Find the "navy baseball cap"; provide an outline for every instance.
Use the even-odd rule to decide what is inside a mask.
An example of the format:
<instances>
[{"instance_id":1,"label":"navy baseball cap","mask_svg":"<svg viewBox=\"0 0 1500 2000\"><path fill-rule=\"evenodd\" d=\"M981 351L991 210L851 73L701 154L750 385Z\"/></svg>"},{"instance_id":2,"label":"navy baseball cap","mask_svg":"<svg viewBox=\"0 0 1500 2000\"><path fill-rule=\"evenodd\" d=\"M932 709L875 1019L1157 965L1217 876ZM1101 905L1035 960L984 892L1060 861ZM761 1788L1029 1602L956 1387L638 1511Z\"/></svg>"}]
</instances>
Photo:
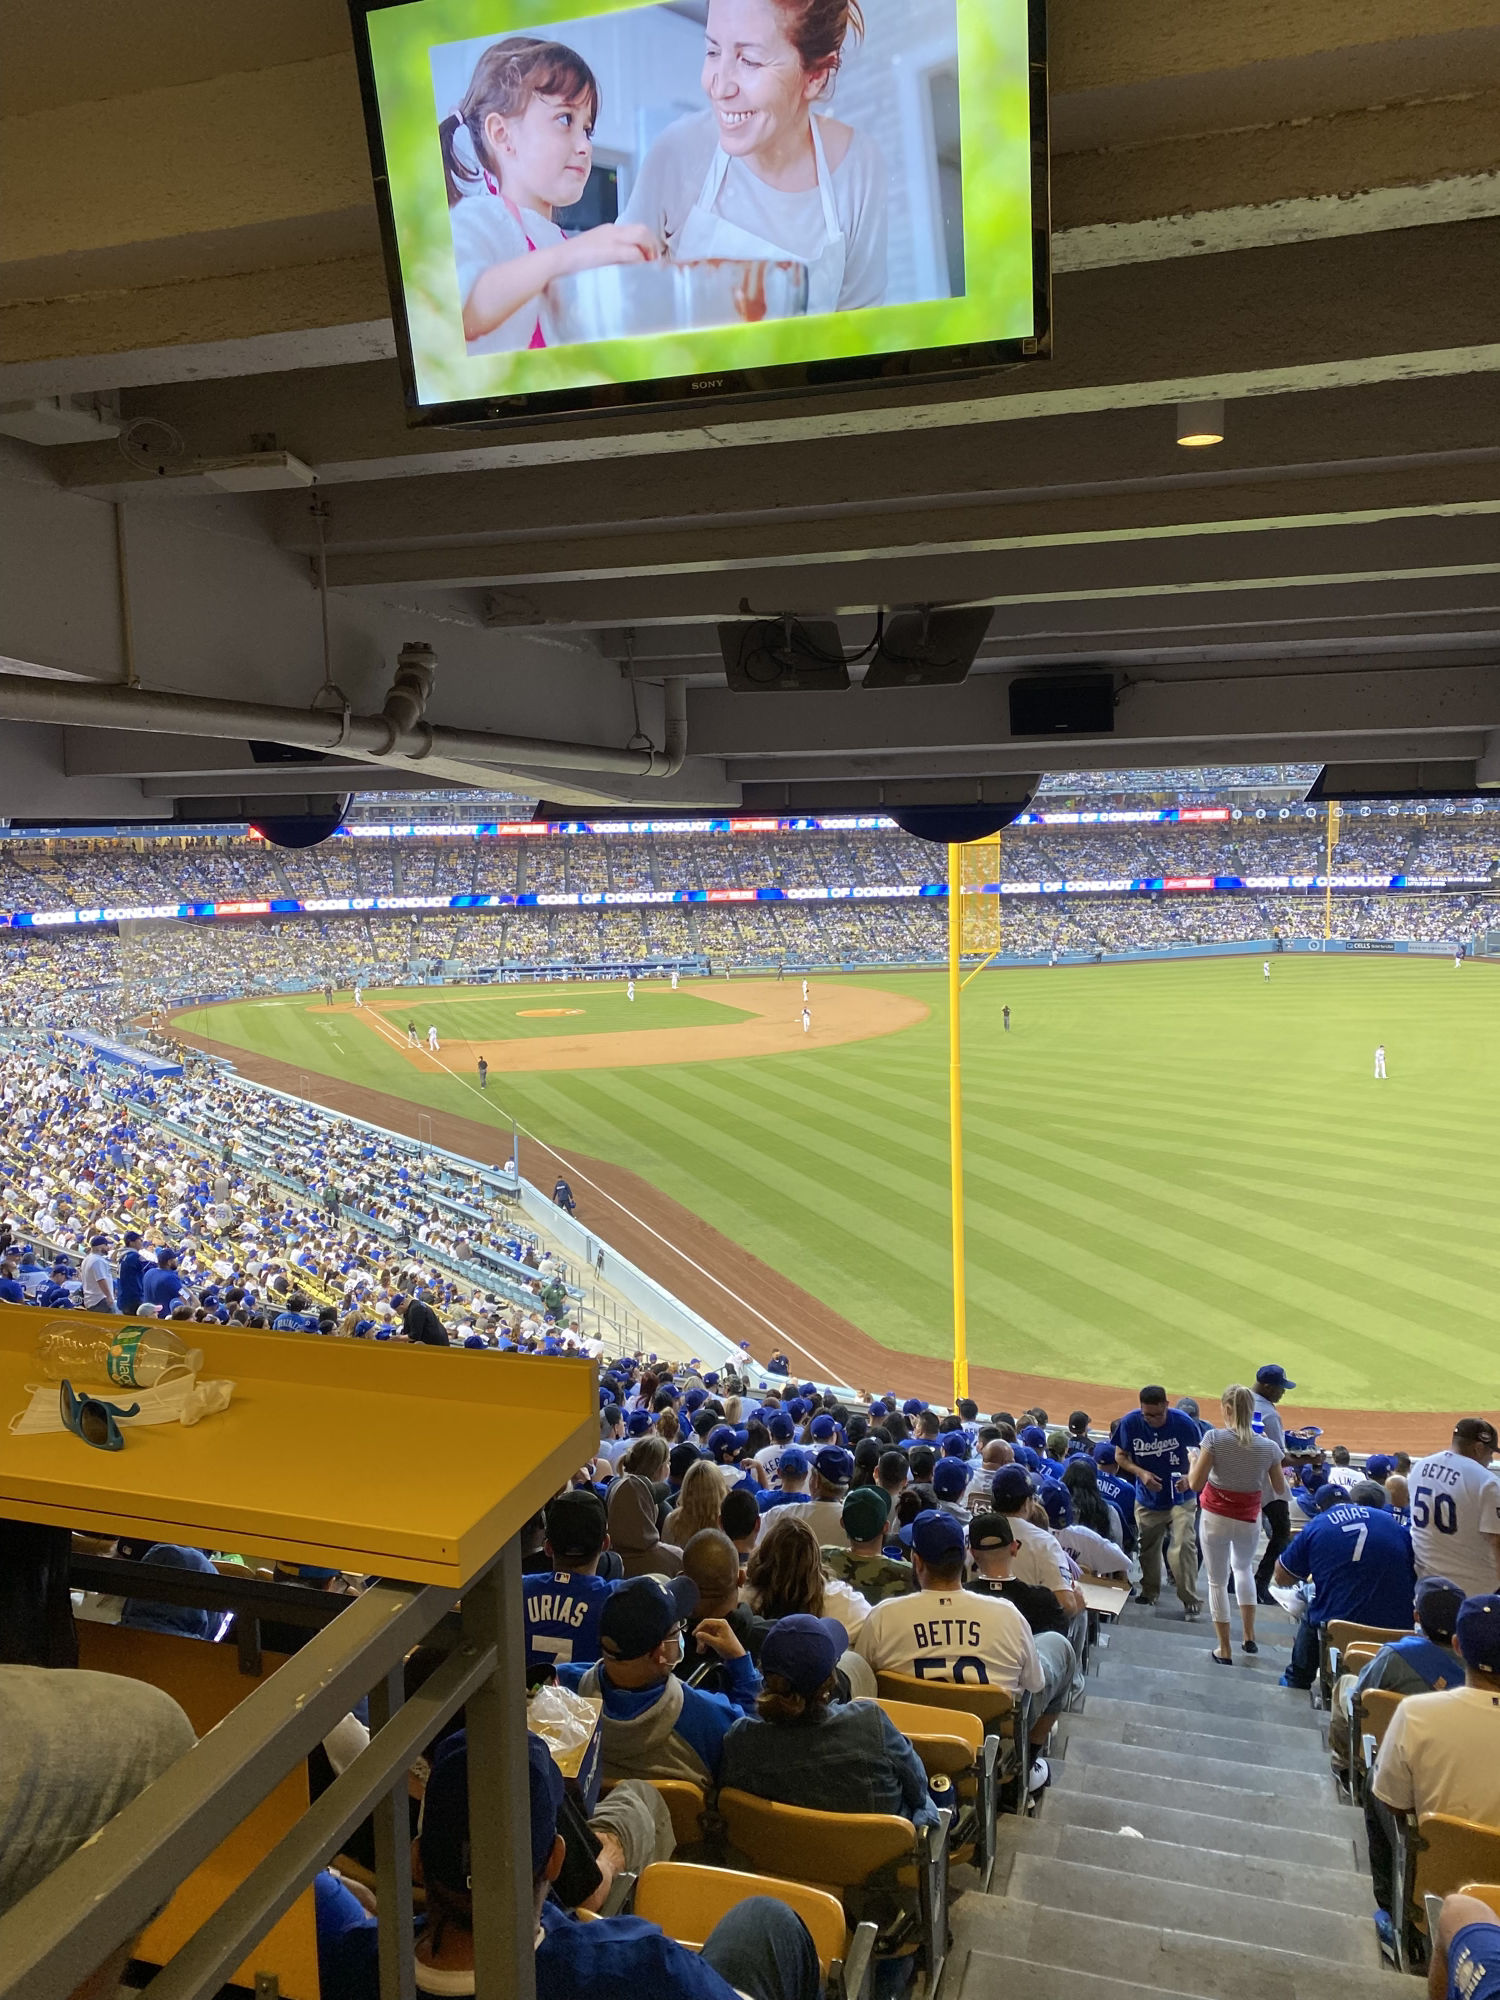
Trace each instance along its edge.
<instances>
[{"instance_id":1,"label":"navy baseball cap","mask_svg":"<svg viewBox=\"0 0 1500 2000\"><path fill-rule=\"evenodd\" d=\"M969 1473L965 1464L951 1457L942 1457L934 1469L932 1484L940 1500L957 1500L965 1491L969 1482Z\"/></svg>"},{"instance_id":2,"label":"navy baseball cap","mask_svg":"<svg viewBox=\"0 0 1500 2000\"><path fill-rule=\"evenodd\" d=\"M940 1454L967 1460L969 1453L969 1442L963 1431L959 1430L945 1435L939 1445Z\"/></svg>"},{"instance_id":3,"label":"navy baseball cap","mask_svg":"<svg viewBox=\"0 0 1500 2000\"><path fill-rule=\"evenodd\" d=\"M825 1412L813 1418L809 1430L809 1434L812 1440L819 1443L827 1443L837 1438L838 1427L833 1417Z\"/></svg>"},{"instance_id":4,"label":"navy baseball cap","mask_svg":"<svg viewBox=\"0 0 1500 2000\"><path fill-rule=\"evenodd\" d=\"M912 1397L905 1400L902 1405L902 1412L908 1416L914 1416L921 1413L927 1406L918 1398Z\"/></svg>"},{"instance_id":5,"label":"navy baseball cap","mask_svg":"<svg viewBox=\"0 0 1500 2000\"><path fill-rule=\"evenodd\" d=\"M1379 1453L1367 1456L1365 1467L1366 1475L1373 1480L1379 1480L1385 1478L1394 1470L1395 1462L1393 1458L1384 1454Z\"/></svg>"},{"instance_id":6,"label":"navy baseball cap","mask_svg":"<svg viewBox=\"0 0 1500 2000\"><path fill-rule=\"evenodd\" d=\"M643 1411L634 1411L626 1420L626 1431L632 1438L644 1435L652 1429L654 1419L650 1412Z\"/></svg>"},{"instance_id":7,"label":"navy baseball cap","mask_svg":"<svg viewBox=\"0 0 1500 2000\"><path fill-rule=\"evenodd\" d=\"M1458 1615L1465 1600L1463 1589L1445 1576L1429 1576L1417 1582L1415 1593L1415 1611L1417 1621L1425 1637L1438 1643L1451 1642L1454 1636Z\"/></svg>"},{"instance_id":8,"label":"navy baseball cap","mask_svg":"<svg viewBox=\"0 0 1500 2000\"><path fill-rule=\"evenodd\" d=\"M606 1599L600 1619L600 1643L605 1659L625 1661L644 1657L661 1645L676 1626L684 1622L698 1604L699 1590L692 1578L681 1575L668 1579L646 1575L626 1580Z\"/></svg>"},{"instance_id":9,"label":"navy baseball cap","mask_svg":"<svg viewBox=\"0 0 1500 2000\"><path fill-rule=\"evenodd\" d=\"M966 1547L964 1527L952 1514L934 1510L925 1510L916 1516L911 1525L911 1545L915 1554L928 1564L949 1566L956 1555L961 1557Z\"/></svg>"},{"instance_id":10,"label":"navy baseball cap","mask_svg":"<svg viewBox=\"0 0 1500 2000\"><path fill-rule=\"evenodd\" d=\"M672 1480L680 1483L690 1468L701 1459L703 1455L694 1441L684 1440L673 1446L669 1456L669 1475Z\"/></svg>"},{"instance_id":11,"label":"navy baseball cap","mask_svg":"<svg viewBox=\"0 0 1500 2000\"><path fill-rule=\"evenodd\" d=\"M1297 1384L1287 1376L1285 1369L1278 1364L1267 1364L1257 1369L1256 1382L1284 1389L1296 1388Z\"/></svg>"},{"instance_id":12,"label":"navy baseball cap","mask_svg":"<svg viewBox=\"0 0 1500 2000\"><path fill-rule=\"evenodd\" d=\"M689 1391L684 1399L684 1405L687 1410L694 1412L708 1399L707 1391L703 1388L696 1388Z\"/></svg>"},{"instance_id":13,"label":"navy baseball cap","mask_svg":"<svg viewBox=\"0 0 1500 2000\"><path fill-rule=\"evenodd\" d=\"M129 1230L124 1233L123 1240L126 1244L131 1244L138 1243L142 1240L140 1232Z\"/></svg>"},{"instance_id":14,"label":"navy baseball cap","mask_svg":"<svg viewBox=\"0 0 1500 2000\"><path fill-rule=\"evenodd\" d=\"M851 1454L837 1445L828 1445L814 1455L813 1466L823 1480L834 1485L847 1486L852 1478L854 1470L854 1460ZM783 1466L787 1454L782 1453Z\"/></svg>"},{"instance_id":15,"label":"navy baseball cap","mask_svg":"<svg viewBox=\"0 0 1500 2000\"><path fill-rule=\"evenodd\" d=\"M721 1424L714 1427L709 1433L705 1441L710 1452L717 1459L722 1461L726 1453L737 1451L740 1447L740 1440L735 1430L727 1425Z\"/></svg>"},{"instance_id":16,"label":"navy baseball cap","mask_svg":"<svg viewBox=\"0 0 1500 2000\"><path fill-rule=\"evenodd\" d=\"M1491 1678L1500 1677L1500 1594L1490 1593L1467 1597L1455 1620L1454 1643L1467 1668Z\"/></svg>"},{"instance_id":17,"label":"navy baseball cap","mask_svg":"<svg viewBox=\"0 0 1500 2000\"><path fill-rule=\"evenodd\" d=\"M1054 1529L1071 1524L1074 1518L1071 1498L1066 1487L1055 1481L1043 1481L1039 1489L1039 1497L1047 1513L1050 1526Z\"/></svg>"},{"instance_id":18,"label":"navy baseball cap","mask_svg":"<svg viewBox=\"0 0 1500 2000\"><path fill-rule=\"evenodd\" d=\"M789 1446L780 1455L779 1466L782 1474L797 1477L803 1476L808 1472L810 1463L807 1453L798 1446Z\"/></svg>"},{"instance_id":19,"label":"navy baseball cap","mask_svg":"<svg viewBox=\"0 0 1500 2000\"><path fill-rule=\"evenodd\" d=\"M771 1415L767 1426L774 1442L790 1442L795 1433L795 1427L791 1419L781 1411Z\"/></svg>"},{"instance_id":20,"label":"navy baseball cap","mask_svg":"<svg viewBox=\"0 0 1500 2000\"><path fill-rule=\"evenodd\" d=\"M837 1619L794 1613L772 1623L761 1646L760 1667L763 1675L774 1675L787 1681L795 1692L805 1696L813 1694L827 1682L849 1641L846 1629Z\"/></svg>"},{"instance_id":21,"label":"navy baseball cap","mask_svg":"<svg viewBox=\"0 0 1500 2000\"><path fill-rule=\"evenodd\" d=\"M1023 1513L1034 1491L1034 1484L1030 1475L1023 1466L1012 1465L1003 1467L994 1475L991 1488L995 1508L1003 1514Z\"/></svg>"},{"instance_id":22,"label":"navy baseball cap","mask_svg":"<svg viewBox=\"0 0 1500 2000\"><path fill-rule=\"evenodd\" d=\"M1036 1452L1046 1452L1046 1432L1041 1426L1033 1424L1022 1427L1018 1435L1019 1441Z\"/></svg>"},{"instance_id":23,"label":"navy baseball cap","mask_svg":"<svg viewBox=\"0 0 1500 2000\"><path fill-rule=\"evenodd\" d=\"M1093 1445L1092 1456L1097 1465L1107 1468L1114 1467L1117 1463L1117 1448L1107 1440Z\"/></svg>"}]
</instances>

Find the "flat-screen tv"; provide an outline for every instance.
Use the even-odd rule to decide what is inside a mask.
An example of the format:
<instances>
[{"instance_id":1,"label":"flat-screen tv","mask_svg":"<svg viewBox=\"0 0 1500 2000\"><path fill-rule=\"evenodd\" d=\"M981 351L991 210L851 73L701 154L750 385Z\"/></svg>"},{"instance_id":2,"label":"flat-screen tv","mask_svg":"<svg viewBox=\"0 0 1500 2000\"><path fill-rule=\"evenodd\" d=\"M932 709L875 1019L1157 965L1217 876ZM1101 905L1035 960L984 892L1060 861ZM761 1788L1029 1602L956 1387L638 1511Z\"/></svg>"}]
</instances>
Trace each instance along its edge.
<instances>
[{"instance_id":1,"label":"flat-screen tv","mask_svg":"<svg viewBox=\"0 0 1500 2000\"><path fill-rule=\"evenodd\" d=\"M350 0L408 409L414 422L452 424L981 371L1048 351L1046 83L1043 0Z\"/></svg>"}]
</instances>

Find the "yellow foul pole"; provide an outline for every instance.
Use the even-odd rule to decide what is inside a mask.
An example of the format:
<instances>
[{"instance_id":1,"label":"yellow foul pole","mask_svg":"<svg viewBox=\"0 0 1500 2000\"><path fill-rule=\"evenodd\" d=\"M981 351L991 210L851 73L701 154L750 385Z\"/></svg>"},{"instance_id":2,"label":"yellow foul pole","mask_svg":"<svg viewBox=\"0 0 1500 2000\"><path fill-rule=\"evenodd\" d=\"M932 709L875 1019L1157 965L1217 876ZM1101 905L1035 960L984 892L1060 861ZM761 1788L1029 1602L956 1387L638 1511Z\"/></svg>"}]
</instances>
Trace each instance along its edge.
<instances>
[{"instance_id":1,"label":"yellow foul pole","mask_svg":"<svg viewBox=\"0 0 1500 2000\"><path fill-rule=\"evenodd\" d=\"M1331 880L1334 848L1339 838L1340 806L1337 801L1330 801L1327 808L1325 856L1325 926L1324 935L1325 943L1331 936Z\"/></svg>"},{"instance_id":2,"label":"yellow foul pole","mask_svg":"<svg viewBox=\"0 0 1500 2000\"><path fill-rule=\"evenodd\" d=\"M962 847L956 843L948 844L948 962L950 1170L950 1185L954 1314L954 1401L968 1394L962 1138L962 1085L960 1019L961 967L963 927L962 898Z\"/></svg>"}]
</instances>

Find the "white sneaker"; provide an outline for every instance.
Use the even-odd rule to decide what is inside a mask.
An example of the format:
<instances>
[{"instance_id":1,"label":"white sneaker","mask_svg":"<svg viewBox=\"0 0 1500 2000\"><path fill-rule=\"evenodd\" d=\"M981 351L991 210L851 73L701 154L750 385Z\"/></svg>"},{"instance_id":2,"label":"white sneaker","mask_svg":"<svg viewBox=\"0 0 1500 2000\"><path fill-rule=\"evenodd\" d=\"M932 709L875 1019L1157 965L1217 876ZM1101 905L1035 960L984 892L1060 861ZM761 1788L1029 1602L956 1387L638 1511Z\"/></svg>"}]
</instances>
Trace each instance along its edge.
<instances>
[{"instance_id":1,"label":"white sneaker","mask_svg":"<svg viewBox=\"0 0 1500 2000\"><path fill-rule=\"evenodd\" d=\"M1050 1767L1046 1758L1039 1756L1034 1759L1028 1776L1027 1787L1029 1793L1035 1793L1050 1784Z\"/></svg>"}]
</instances>

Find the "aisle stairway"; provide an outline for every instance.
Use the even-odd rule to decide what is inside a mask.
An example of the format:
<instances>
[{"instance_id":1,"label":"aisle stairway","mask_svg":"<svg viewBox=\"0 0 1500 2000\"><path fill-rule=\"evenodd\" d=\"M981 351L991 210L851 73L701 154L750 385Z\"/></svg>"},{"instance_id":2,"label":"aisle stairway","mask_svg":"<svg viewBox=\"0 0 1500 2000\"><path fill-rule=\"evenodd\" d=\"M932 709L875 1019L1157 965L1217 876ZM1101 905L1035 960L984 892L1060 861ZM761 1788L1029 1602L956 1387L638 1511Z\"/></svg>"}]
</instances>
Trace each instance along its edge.
<instances>
[{"instance_id":1,"label":"aisle stairway","mask_svg":"<svg viewBox=\"0 0 1500 2000\"><path fill-rule=\"evenodd\" d=\"M1260 1613L1260 1657L1220 1669L1207 1658L1214 1639L1208 1620L1190 1626L1166 1599L1156 1611L1132 1604L1096 1651L1083 1709L1061 1724L1049 1787L1034 1820L1002 1819L1000 1853L989 1894L967 1893L953 1908L954 1945L943 1987L944 2000L1168 2000L1420 2000L1424 1985L1383 1968L1374 1931L1360 1814L1336 1798L1321 1728L1306 1696L1276 1685L1289 1656L1289 1623L1279 1610Z\"/></svg>"}]
</instances>

